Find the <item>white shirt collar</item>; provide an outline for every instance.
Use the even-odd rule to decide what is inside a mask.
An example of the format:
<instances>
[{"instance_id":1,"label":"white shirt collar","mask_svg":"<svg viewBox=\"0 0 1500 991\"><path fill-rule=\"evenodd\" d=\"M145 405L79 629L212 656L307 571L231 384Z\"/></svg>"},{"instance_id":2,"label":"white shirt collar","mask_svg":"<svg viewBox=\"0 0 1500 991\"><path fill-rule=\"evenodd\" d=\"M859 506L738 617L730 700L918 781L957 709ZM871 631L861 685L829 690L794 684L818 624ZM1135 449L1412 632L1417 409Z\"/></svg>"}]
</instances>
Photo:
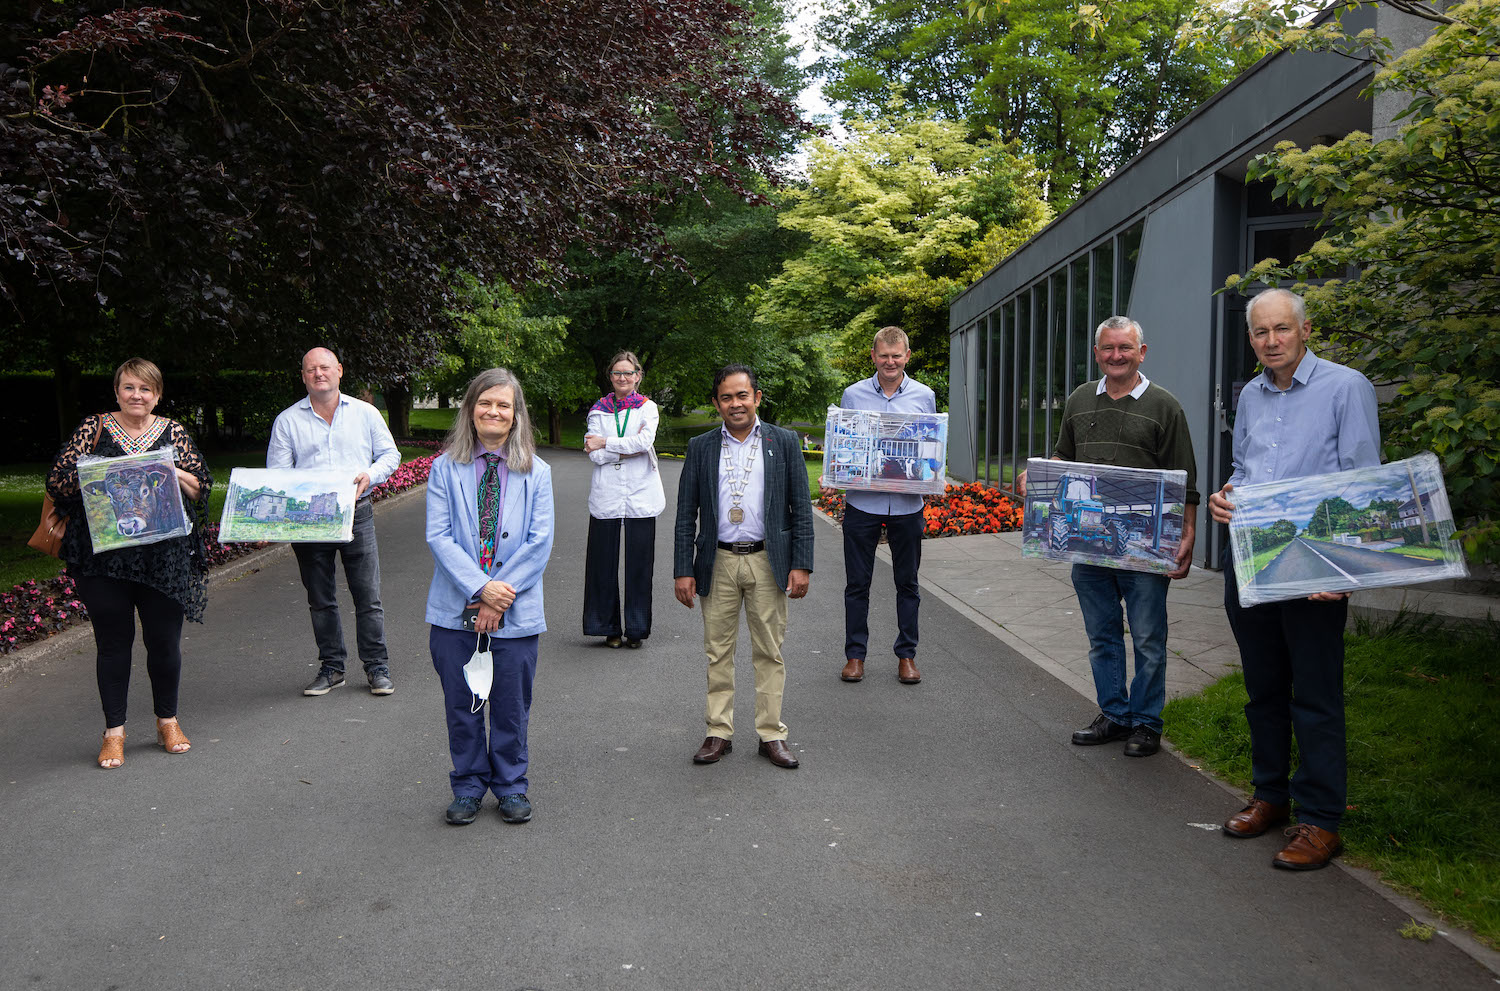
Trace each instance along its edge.
<instances>
[{"instance_id":1,"label":"white shirt collar","mask_svg":"<svg viewBox=\"0 0 1500 991\"><path fill-rule=\"evenodd\" d=\"M1138 371L1139 383L1129 392L1130 398L1139 399L1149 386L1150 382L1146 376ZM1102 395L1106 393L1106 385L1107 377L1101 377L1098 383L1096 391L1096 395Z\"/></svg>"}]
</instances>

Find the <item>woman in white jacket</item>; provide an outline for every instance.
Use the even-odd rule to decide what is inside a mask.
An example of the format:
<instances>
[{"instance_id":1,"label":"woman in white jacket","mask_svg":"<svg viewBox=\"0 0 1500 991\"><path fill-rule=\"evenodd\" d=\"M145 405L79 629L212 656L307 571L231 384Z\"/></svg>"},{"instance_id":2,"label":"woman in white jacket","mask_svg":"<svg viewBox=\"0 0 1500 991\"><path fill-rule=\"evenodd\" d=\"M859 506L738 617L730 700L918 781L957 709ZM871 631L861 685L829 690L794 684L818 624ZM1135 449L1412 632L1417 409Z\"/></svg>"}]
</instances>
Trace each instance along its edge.
<instances>
[{"instance_id":1,"label":"woman in white jacket","mask_svg":"<svg viewBox=\"0 0 1500 991\"><path fill-rule=\"evenodd\" d=\"M612 391L595 403L588 414L585 448L594 465L589 502L590 517L585 572L583 627L584 636L603 636L612 649L624 645L637 649L651 632L651 595L656 519L666 506L654 445L660 415L656 404L638 392L642 372L639 360L633 352L621 351L608 365ZM625 549L624 606L622 627L619 573L620 534L623 528Z\"/></svg>"}]
</instances>

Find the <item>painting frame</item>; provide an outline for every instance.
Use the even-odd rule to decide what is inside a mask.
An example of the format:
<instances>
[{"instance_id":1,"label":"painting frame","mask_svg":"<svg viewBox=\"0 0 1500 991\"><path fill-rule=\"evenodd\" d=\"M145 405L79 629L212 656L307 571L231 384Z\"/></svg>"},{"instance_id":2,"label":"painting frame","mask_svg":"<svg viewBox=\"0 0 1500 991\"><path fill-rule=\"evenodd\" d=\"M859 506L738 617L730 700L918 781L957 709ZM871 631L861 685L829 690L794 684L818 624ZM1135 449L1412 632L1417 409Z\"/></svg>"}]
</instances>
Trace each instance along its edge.
<instances>
[{"instance_id":1,"label":"painting frame","mask_svg":"<svg viewBox=\"0 0 1500 991\"><path fill-rule=\"evenodd\" d=\"M84 456L77 460L79 490L94 554L141 546L188 535L192 530L192 519L187 514L176 472L176 451L170 446L118 457Z\"/></svg>"},{"instance_id":2,"label":"painting frame","mask_svg":"<svg viewBox=\"0 0 1500 991\"><path fill-rule=\"evenodd\" d=\"M1456 528L1437 456L1426 451L1413 457L1377 466L1236 487L1227 496L1235 508L1229 526L1232 559L1242 607L1302 598L1321 592L1338 593L1467 577L1469 573L1460 543L1452 538Z\"/></svg>"},{"instance_id":3,"label":"painting frame","mask_svg":"<svg viewBox=\"0 0 1500 991\"><path fill-rule=\"evenodd\" d=\"M928 495L943 495L949 483L946 474L949 413L896 412L850 409L830 405L827 410L822 465L819 481L821 488Z\"/></svg>"},{"instance_id":4,"label":"painting frame","mask_svg":"<svg viewBox=\"0 0 1500 991\"><path fill-rule=\"evenodd\" d=\"M231 472L220 524L220 543L251 542L299 543L349 543L353 536L353 519L356 506L356 484L347 469L283 469L235 467Z\"/></svg>"},{"instance_id":5,"label":"painting frame","mask_svg":"<svg viewBox=\"0 0 1500 991\"><path fill-rule=\"evenodd\" d=\"M1027 461L1022 556L1163 575L1177 569L1176 556L1186 514L1186 471L1178 469L1154 469L1032 458Z\"/></svg>"}]
</instances>

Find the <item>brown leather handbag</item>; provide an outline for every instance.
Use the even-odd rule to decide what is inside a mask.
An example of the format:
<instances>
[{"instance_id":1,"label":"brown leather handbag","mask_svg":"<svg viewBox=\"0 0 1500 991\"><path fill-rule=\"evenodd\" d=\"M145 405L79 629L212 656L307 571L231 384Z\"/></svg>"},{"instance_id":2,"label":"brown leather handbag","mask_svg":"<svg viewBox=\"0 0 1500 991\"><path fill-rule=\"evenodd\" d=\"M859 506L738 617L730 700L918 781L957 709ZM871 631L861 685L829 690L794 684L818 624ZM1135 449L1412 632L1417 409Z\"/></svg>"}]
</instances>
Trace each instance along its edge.
<instances>
[{"instance_id":1,"label":"brown leather handbag","mask_svg":"<svg viewBox=\"0 0 1500 991\"><path fill-rule=\"evenodd\" d=\"M61 544L66 528L68 517L60 513L54 505L50 495L44 494L40 523L28 541L28 546L54 557L59 557Z\"/></svg>"}]
</instances>

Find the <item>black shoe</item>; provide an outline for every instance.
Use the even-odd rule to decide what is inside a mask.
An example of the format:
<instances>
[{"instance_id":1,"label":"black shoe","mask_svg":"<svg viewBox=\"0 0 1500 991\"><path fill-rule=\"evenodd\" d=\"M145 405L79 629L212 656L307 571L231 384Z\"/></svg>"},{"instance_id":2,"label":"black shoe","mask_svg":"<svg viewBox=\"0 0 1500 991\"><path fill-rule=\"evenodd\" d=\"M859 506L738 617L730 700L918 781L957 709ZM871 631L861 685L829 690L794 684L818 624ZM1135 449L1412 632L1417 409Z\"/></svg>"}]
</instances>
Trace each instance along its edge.
<instances>
[{"instance_id":1,"label":"black shoe","mask_svg":"<svg viewBox=\"0 0 1500 991\"><path fill-rule=\"evenodd\" d=\"M320 672L318 676L302 690L305 696L321 696L326 694L334 688L341 686L345 683L345 675L340 672Z\"/></svg>"},{"instance_id":2,"label":"black shoe","mask_svg":"<svg viewBox=\"0 0 1500 991\"><path fill-rule=\"evenodd\" d=\"M1131 731L1124 748L1124 756L1143 757L1157 753L1160 748L1160 734L1144 726L1136 726Z\"/></svg>"},{"instance_id":3,"label":"black shoe","mask_svg":"<svg viewBox=\"0 0 1500 991\"><path fill-rule=\"evenodd\" d=\"M512 824L524 823L530 820L532 816L532 807L525 793L501 796L499 806L499 812L503 821Z\"/></svg>"},{"instance_id":4,"label":"black shoe","mask_svg":"<svg viewBox=\"0 0 1500 991\"><path fill-rule=\"evenodd\" d=\"M608 648L616 649L622 645L622 638L617 635L606 637L605 644Z\"/></svg>"},{"instance_id":5,"label":"black shoe","mask_svg":"<svg viewBox=\"0 0 1500 991\"><path fill-rule=\"evenodd\" d=\"M449 824L462 826L474 822L480 809L482 801L482 797L466 796L460 796L455 798L445 812L446 820Z\"/></svg>"},{"instance_id":6,"label":"black shoe","mask_svg":"<svg viewBox=\"0 0 1500 991\"><path fill-rule=\"evenodd\" d=\"M1072 733L1072 744L1084 746L1099 745L1123 738L1130 734L1130 728L1114 722L1101 712L1087 728Z\"/></svg>"},{"instance_id":7,"label":"black shoe","mask_svg":"<svg viewBox=\"0 0 1500 991\"><path fill-rule=\"evenodd\" d=\"M642 645L642 639L631 637L626 637L624 641L625 647L632 649L639 649Z\"/></svg>"},{"instance_id":8,"label":"black shoe","mask_svg":"<svg viewBox=\"0 0 1500 991\"><path fill-rule=\"evenodd\" d=\"M387 673L376 673L368 676L369 691L373 695L382 696L394 694L394 686Z\"/></svg>"}]
</instances>

